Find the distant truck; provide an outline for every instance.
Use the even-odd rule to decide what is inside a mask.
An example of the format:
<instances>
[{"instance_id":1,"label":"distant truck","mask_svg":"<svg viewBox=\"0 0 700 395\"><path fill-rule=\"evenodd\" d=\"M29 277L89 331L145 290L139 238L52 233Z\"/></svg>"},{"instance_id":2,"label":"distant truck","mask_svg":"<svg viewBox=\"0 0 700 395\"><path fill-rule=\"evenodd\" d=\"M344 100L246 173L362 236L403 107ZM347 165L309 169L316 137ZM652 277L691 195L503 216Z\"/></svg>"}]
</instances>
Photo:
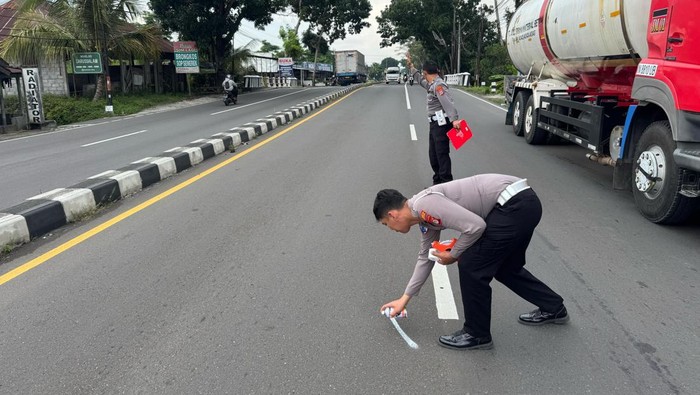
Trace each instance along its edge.
<instances>
[{"instance_id":1,"label":"distant truck","mask_svg":"<svg viewBox=\"0 0 700 395\"><path fill-rule=\"evenodd\" d=\"M398 84L402 83L401 82L401 75L400 68L398 67L387 67L387 68L385 72L385 81L387 85L391 82L395 82Z\"/></svg>"},{"instance_id":2,"label":"distant truck","mask_svg":"<svg viewBox=\"0 0 700 395\"><path fill-rule=\"evenodd\" d=\"M367 68L364 55L360 52L356 50L335 51L335 60L336 80L339 85L348 85L354 83L363 83L367 81Z\"/></svg>"},{"instance_id":3,"label":"distant truck","mask_svg":"<svg viewBox=\"0 0 700 395\"><path fill-rule=\"evenodd\" d=\"M508 108L506 123L512 125L515 135L523 135L528 144L544 144L560 138L591 150L587 157L593 161L614 167L613 188L632 190L636 205L643 216L655 223L681 223L690 217L700 204L700 51L700 32L697 28L698 0L531 0L522 4L515 12L508 27L507 48L514 65L523 75L507 86L506 97Z\"/></svg>"}]
</instances>

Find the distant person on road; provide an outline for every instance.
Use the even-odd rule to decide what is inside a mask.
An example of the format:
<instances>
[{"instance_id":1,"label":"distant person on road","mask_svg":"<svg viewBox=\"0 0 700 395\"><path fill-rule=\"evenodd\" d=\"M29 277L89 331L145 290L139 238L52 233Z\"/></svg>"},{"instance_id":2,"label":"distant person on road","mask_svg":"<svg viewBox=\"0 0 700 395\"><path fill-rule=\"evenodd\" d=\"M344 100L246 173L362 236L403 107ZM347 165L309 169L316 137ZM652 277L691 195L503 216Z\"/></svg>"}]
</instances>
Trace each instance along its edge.
<instances>
[{"instance_id":1,"label":"distant person on road","mask_svg":"<svg viewBox=\"0 0 700 395\"><path fill-rule=\"evenodd\" d=\"M227 74L223 82L222 81L222 86L224 90L230 99L235 102L237 98L238 94L238 90L237 87L230 74Z\"/></svg>"},{"instance_id":2,"label":"distant person on road","mask_svg":"<svg viewBox=\"0 0 700 395\"><path fill-rule=\"evenodd\" d=\"M437 64L431 61L424 61L421 72L414 68L410 54L407 54L410 77L417 82L427 90L427 112L429 124L429 158L433 173L433 185L454 180L451 169L450 148L447 133L452 127L459 128L458 114L448 86L439 75Z\"/></svg>"},{"instance_id":3,"label":"distant person on road","mask_svg":"<svg viewBox=\"0 0 700 395\"><path fill-rule=\"evenodd\" d=\"M382 305L380 312L391 307L393 316L402 311L412 297L416 295L431 273L435 263L428 258L432 242L439 240L442 229L455 229L461 234L450 251L434 253L440 264L448 265L458 261L459 277L465 321L461 329L452 334L439 337L438 342L443 347L460 350L479 349L490 349L493 345L490 327L492 292L490 283L494 278L527 301L535 305L537 309L519 316L518 321L524 325L563 324L570 320L561 296L525 269L526 252L535 228L541 219L542 207L538 197L528 184L526 179L500 174L482 174L430 187L408 199L394 189L379 190L374 202L374 215L379 222L397 232L408 233L412 226L419 225L422 237L420 250L413 274L402 297Z\"/></svg>"}]
</instances>

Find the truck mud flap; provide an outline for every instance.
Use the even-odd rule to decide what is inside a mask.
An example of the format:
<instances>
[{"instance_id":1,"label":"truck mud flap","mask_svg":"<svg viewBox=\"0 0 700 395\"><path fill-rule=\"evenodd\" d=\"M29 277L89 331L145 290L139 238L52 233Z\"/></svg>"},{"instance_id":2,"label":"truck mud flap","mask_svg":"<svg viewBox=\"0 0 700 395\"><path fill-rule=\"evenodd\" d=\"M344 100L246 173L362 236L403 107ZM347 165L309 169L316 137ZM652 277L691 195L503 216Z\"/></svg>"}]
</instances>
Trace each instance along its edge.
<instances>
[{"instance_id":1,"label":"truck mud flap","mask_svg":"<svg viewBox=\"0 0 700 395\"><path fill-rule=\"evenodd\" d=\"M601 154L606 149L605 142L609 139L609 135L603 132L605 107L554 97L542 97L540 106L537 125L540 128L569 141ZM576 133L585 134L586 138ZM552 112L553 107L559 109ZM583 113L587 116L579 116Z\"/></svg>"}]
</instances>

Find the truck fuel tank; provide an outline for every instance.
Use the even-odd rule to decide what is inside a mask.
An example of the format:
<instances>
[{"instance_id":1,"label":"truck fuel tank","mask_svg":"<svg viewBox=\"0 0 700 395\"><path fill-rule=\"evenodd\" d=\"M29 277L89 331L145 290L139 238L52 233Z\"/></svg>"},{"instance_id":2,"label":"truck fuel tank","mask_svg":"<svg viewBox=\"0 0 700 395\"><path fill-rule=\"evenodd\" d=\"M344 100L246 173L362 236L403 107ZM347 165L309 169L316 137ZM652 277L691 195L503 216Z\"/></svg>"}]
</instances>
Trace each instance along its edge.
<instances>
[{"instance_id":1,"label":"truck fuel tank","mask_svg":"<svg viewBox=\"0 0 700 395\"><path fill-rule=\"evenodd\" d=\"M511 59L518 70L525 75L531 70L531 75L557 79L563 81L575 80L581 88L596 88L605 83L631 85L639 60L648 54L647 30L651 0L607 0L591 1L569 0L529 0L516 10L507 29L507 46Z\"/></svg>"}]
</instances>

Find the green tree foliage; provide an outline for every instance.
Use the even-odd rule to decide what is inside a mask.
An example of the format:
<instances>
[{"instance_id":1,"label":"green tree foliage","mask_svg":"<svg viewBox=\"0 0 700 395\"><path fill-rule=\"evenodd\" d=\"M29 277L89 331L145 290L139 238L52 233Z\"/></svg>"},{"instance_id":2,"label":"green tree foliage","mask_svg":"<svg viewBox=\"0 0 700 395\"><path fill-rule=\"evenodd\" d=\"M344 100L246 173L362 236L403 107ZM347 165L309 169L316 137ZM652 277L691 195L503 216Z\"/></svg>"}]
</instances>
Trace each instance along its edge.
<instances>
[{"instance_id":1,"label":"green tree foliage","mask_svg":"<svg viewBox=\"0 0 700 395\"><path fill-rule=\"evenodd\" d=\"M67 60L74 52L100 52L105 56L104 63L109 65L109 58L129 59L133 56L142 59L149 59L158 57L158 41L160 37L160 31L155 25L138 25L133 22L138 15L135 1L123 0L87 0L78 2L67 0L44 1L40 0L20 0L17 2L19 11L13 30L13 35L6 38L0 44L0 56L25 65L35 65L46 59L54 59ZM104 86L104 75L99 75L94 101L102 97Z\"/></svg>"},{"instance_id":2,"label":"green tree foliage","mask_svg":"<svg viewBox=\"0 0 700 395\"><path fill-rule=\"evenodd\" d=\"M283 48L285 57L290 57L294 59L299 59L304 55L304 51L297 35L296 31L288 27L281 27L279 33L279 34L283 41Z\"/></svg>"},{"instance_id":3,"label":"green tree foliage","mask_svg":"<svg viewBox=\"0 0 700 395\"><path fill-rule=\"evenodd\" d=\"M209 58L213 63L217 71L217 77L223 79L225 62L232 49L233 38L243 20L253 21L256 27L262 27L272 22L272 14L282 9L285 5L283 0L150 0L149 4L156 18L167 31L178 33L181 40L186 41L196 41L204 58Z\"/></svg>"},{"instance_id":4,"label":"green tree foliage","mask_svg":"<svg viewBox=\"0 0 700 395\"><path fill-rule=\"evenodd\" d=\"M376 62L369 66L368 71L368 78L374 80L382 80L384 77L384 72L385 68L379 63L376 63Z\"/></svg>"},{"instance_id":5,"label":"green tree foliage","mask_svg":"<svg viewBox=\"0 0 700 395\"><path fill-rule=\"evenodd\" d=\"M481 81L491 80L493 75L510 75L515 74L518 72L512 64L506 48L504 45L497 44L493 44L485 48L484 55L481 61L481 66L480 68L482 76Z\"/></svg>"},{"instance_id":6,"label":"green tree foliage","mask_svg":"<svg viewBox=\"0 0 700 395\"><path fill-rule=\"evenodd\" d=\"M382 70L388 67L392 67L399 66L400 62L396 59L391 57L387 57L382 60L380 64L382 66Z\"/></svg>"},{"instance_id":7,"label":"green tree foliage","mask_svg":"<svg viewBox=\"0 0 700 395\"><path fill-rule=\"evenodd\" d=\"M242 47L234 48L232 49L226 58L226 70L239 77L250 73L244 66L245 61L251 57L253 53L252 48L257 44L257 40L252 40ZM241 81L241 78L236 78L235 81Z\"/></svg>"},{"instance_id":8,"label":"green tree foliage","mask_svg":"<svg viewBox=\"0 0 700 395\"><path fill-rule=\"evenodd\" d=\"M457 69L458 36L461 36L460 70L464 70L466 65L474 65L480 53L479 49L498 41L495 23L488 20L489 13L492 9L481 5L479 0L465 0L457 3L452 0L435 0L430 2L419 0L394 0L377 16L378 32L382 38L381 46L385 47L390 45L419 43L423 52L420 57L416 56L414 61L432 60L439 64L443 72L453 72ZM461 31L458 27L454 20L461 21Z\"/></svg>"},{"instance_id":9,"label":"green tree foliage","mask_svg":"<svg viewBox=\"0 0 700 395\"><path fill-rule=\"evenodd\" d=\"M299 16L300 20L304 20L310 24L309 30L319 37L323 38L330 47L336 40L343 39L349 34L357 34L361 32L363 28L369 27L369 23L364 20L368 18L372 8L369 0L342 1L332 0L300 0L298 3L295 0L291 1L292 10ZM315 40L316 44L314 47L314 62L317 62L320 51L321 40Z\"/></svg>"},{"instance_id":10,"label":"green tree foliage","mask_svg":"<svg viewBox=\"0 0 700 395\"><path fill-rule=\"evenodd\" d=\"M279 52L281 48L279 46L272 44L266 40L262 40L262 45L260 49L259 50L260 52L269 53L274 53Z\"/></svg>"},{"instance_id":11,"label":"green tree foliage","mask_svg":"<svg viewBox=\"0 0 700 395\"><path fill-rule=\"evenodd\" d=\"M317 46L319 49L319 54L325 54L329 52L329 46L327 41L323 37L316 34L310 30L304 32L302 39L302 43L307 47L310 52L315 52Z\"/></svg>"},{"instance_id":12,"label":"green tree foliage","mask_svg":"<svg viewBox=\"0 0 700 395\"><path fill-rule=\"evenodd\" d=\"M410 53L415 67L420 68L422 64L425 60L429 59L429 57L421 42L420 42L412 38L405 44L408 50L406 51Z\"/></svg>"}]
</instances>

